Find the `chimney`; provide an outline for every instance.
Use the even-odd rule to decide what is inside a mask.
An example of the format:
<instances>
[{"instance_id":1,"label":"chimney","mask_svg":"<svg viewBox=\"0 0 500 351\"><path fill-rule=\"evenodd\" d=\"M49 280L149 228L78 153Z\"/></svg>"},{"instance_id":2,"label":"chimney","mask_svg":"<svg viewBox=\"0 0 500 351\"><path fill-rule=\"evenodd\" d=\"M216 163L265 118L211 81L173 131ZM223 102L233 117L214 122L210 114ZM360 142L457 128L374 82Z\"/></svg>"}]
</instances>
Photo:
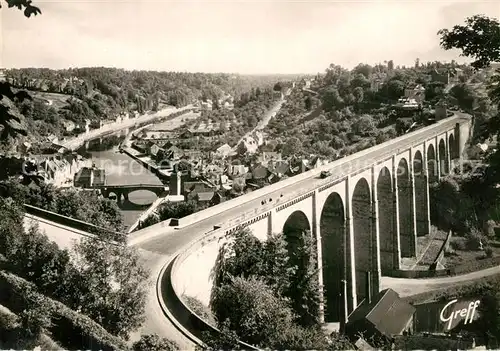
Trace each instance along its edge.
<instances>
[{"instance_id":1,"label":"chimney","mask_svg":"<svg viewBox=\"0 0 500 351\"><path fill-rule=\"evenodd\" d=\"M372 284L371 277L371 273L372 272L368 271L366 273L366 300L369 305L370 305L372 296L371 295L372 291L371 282Z\"/></svg>"}]
</instances>

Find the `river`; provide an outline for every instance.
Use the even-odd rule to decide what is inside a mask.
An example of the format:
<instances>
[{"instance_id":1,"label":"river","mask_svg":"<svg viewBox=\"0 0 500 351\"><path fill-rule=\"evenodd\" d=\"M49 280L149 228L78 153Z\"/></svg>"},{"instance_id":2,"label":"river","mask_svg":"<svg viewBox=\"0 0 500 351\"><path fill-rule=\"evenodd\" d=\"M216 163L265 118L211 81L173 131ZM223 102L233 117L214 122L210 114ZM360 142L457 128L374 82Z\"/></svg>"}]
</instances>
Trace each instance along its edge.
<instances>
[{"instance_id":1,"label":"river","mask_svg":"<svg viewBox=\"0 0 500 351\"><path fill-rule=\"evenodd\" d=\"M105 169L106 175L106 180L108 185L151 184L155 184L162 185L161 181L151 172L147 170L138 163L126 155L118 152L118 145L126 138L126 131L119 131L98 139L91 140L87 148L84 146L77 150L80 154L92 159L97 167ZM151 203L157 198L155 194L148 191L139 190L134 192L129 195L129 201L119 205L124 218L124 224L128 228L136 221L142 212L148 208ZM179 116L167 121L159 123L162 130L174 129L180 126L186 118L193 118L193 114L188 114Z\"/></svg>"}]
</instances>

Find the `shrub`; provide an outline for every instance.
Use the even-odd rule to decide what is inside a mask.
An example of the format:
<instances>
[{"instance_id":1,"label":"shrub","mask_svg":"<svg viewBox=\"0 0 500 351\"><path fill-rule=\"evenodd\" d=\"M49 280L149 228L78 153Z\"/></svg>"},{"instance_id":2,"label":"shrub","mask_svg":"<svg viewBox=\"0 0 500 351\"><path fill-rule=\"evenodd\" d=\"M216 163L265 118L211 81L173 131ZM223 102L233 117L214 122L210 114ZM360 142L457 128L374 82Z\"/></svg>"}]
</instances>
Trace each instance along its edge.
<instances>
[{"instance_id":1,"label":"shrub","mask_svg":"<svg viewBox=\"0 0 500 351\"><path fill-rule=\"evenodd\" d=\"M484 223L484 235L488 237L489 238L495 238L495 232L496 222L492 220L489 220Z\"/></svg>"},{"instance_id":2,"label":"shrub","mask_svg":"<svg viewBox=\"0 0 500 351\"><path fill-rule=\"evenodd\" d=\"M456 237L457 240L455 240L451 241L450 245L454 250L458 250L463 251L467 250L467 246L466 239L465 239L461 237Z\"/></svg>"},{"instance_id":3,"label":"shrub","mask_svg":"<svg viewBox=\"0 0 500 351\"><path fill-rule=\"evenodd\" d=\"M485 254L487 258L489 258L493 257L493 250L489 245L485 250Z\"/></svg>"},{"instance_id":4,"label":"shrub","mask_svg":"<svg viewBox=\"0 0 500 351\"><path fill-rule=\"evenodd\" d=\"M225 320L220 326L220 332L202 332L202 340L206 345L208 350L218 351L219 350L240 350L241 347L237 333L229 327L230 323L229 320ZM204 348L196 347L200 351L206 349Z\"/></svg>"},{"instance_id":5,"label":"shrub","mask_svg":"<svg viewBox=\"0 0 500 351\"><path fill-rule=\"evenodd\" d=\"M159 337L157 334L150 334L148 335L141 335L141 338L133 344L132 349L134 351L175 351L180 349L178 345L174 342L164 338Z\"/></svg>"},{"instance_id":6,"label":"shrub","mask_svg":"<svg viewBox=\"0 0 500 351\"><path fill-rule=\"evenodd\" d=\"M26 307L25 303L26 295L28 291L39 299L44 300L51 318L52 325L49 329L54 338L62 344L60 345L72 349L100 349L108 351L115 350L123 350L127 349L126 344L120 339L109 334L106 330L86 316L80 314L72 310L65 305L57 301L45 297L37 292L33 284L19 277L6 272L0 271L0 303L6 306L15 313L21 313Z\"/></svg>"},{"instance_id":7,"label":"shrub","mask_svg":"<svg viewBox=\"0 0 500 351\"><path fill-rule=\"evenodd\" d=\"M209 324L215 327L217 324L216 320L212 312L209 307L205 306L202 302L195 298L183 294L182 298L189 308L197 315Z\"/></svg>"},{"instance_id":8,"label":"shrub","mask_svg":"<svg viewBox=\"0 0 500 351\"><path fill-rule=\"evenodd\" d=\"M30 289L24 292L25 308L19 315L19 320L25 336L30 337L38 338L44 330L49 330L52 325L50 315L50 305L46 298Z\"/></svg>"},{"instance_id":9,"label":"shrub","mask_svg":"<svg viewBox=\"0 0 500 351\"><path fill-rule=\"evenodd\" d=\"M482 246L483 248L487 246L488 242L488 238L483 235L478 229L474 228L467 234L467 237L466 246L468 250L479 250Z\"/></svg>"},{"instance_id":10,"label":"shrub","mask_svg":"<svg viewBox=\"0 0 500 351\"><path fill-rule=\"evenodd\" d=\"M234 278L230 284L223 285L216 290L213 302L213 309L219 322L228 320L228 327L236 332L241 339L252 344L264 347L270 347L275 348L282 343L282 337L287 331L292 324L294 318L294 314L286 302L275 295L270 287L256 278L253 277L248 279L240 278Z\"/></svg>"}]
</instances>

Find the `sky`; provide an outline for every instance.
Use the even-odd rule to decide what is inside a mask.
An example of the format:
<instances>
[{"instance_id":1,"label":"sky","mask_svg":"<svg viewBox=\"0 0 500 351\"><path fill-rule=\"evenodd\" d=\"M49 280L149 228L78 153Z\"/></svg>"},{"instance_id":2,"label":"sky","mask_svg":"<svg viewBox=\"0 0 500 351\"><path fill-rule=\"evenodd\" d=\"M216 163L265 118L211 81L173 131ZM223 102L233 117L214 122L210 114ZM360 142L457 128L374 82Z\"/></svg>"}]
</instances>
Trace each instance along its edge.
<instances>
[{"instance_id":1,"label":"sky","mask_svg":"<svg viewBox=\"0 0 500 351\"><path fill-rule=\"evenodd\" d=\"M479 14L500 18L500 1L433 1L429 0L409 1L272 1L218 1L198 0L194 1L142 0L32 0L42 11L42 15L26 19L20 11L3 6L0 12L0 67L10 68L33 67L63 68L97 66L168 71L207 72L226 72L247 74L296 73L321 73L332 63L351 68L361 62L375 64L392 59L396 65L413 65L417 57L423 62L438 60L445 61L463 61L456 51L445 51L439 48L438 30L463 23L466 17Z\"/></svg>"}]
</instances>

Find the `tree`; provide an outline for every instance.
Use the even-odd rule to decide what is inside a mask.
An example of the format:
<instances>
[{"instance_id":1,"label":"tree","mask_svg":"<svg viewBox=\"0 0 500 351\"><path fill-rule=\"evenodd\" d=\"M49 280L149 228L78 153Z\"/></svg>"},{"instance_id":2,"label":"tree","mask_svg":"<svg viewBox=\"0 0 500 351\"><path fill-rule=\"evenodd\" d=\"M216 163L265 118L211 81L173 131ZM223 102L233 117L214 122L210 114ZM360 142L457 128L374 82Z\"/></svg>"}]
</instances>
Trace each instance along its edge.
<instances>
[{"instance_id":1,"label":"tree","mask_svg":"<svg viewBox=\"0 0 500 351\"><path fill-rule=\"evenodd\" d=\"M363 101L364 97L364 92L362 87L357 87L353 90L353 94L355 98L357 103L361 103Z\"/></svg>"},{"instance_id":2,"label":"tree","mask_svg":"<svg viewBox=\"0 0 500 351\"><path fill-rule=\"evenodd\" d=\"M242 140L237 146L237 153L240 155L244 155L248 150L246 145Z\"/></svg>"},{"instance_id":3,"label":"tree","mask_svg":"<svg viewBox=\"0 0 500 351\"><path fill-rule=\"evenodd\" d=\"M33 15L41 14L41 10L39 8L32 5L32 0L5 0L8 6L8 8L10 8L14 7L20 10L24 10L24 15L29 18L32 14ZM2 7L2 3L0 1L0 8Z\"/></svg>"},{"instance_id":4,"label":"tree","mask_svg":"<svg viewBox=\"0 0 500 351\"><path fill-rule=\"evenodd\" d=\"M149 282L149 273L142 265L139 254L135 249L122 245L117 245L107 240L89 238L83 240L74 247L72 251L76 267L79 273L76 278L82 289L79 310L95 320L112 333L127 339L129 332L138 328L144 320L144 312L146 300L146 293Z\"/></svg>"},{"instance_id":5,"label":"tree","mask_svg":"<svg viewBox=\"0 0 500 351\"><path fill-rule=\"evenodd\" d=\"M361 74L367 79L370 77L373 71L373 68L369 65L360 63L355 67L353 71L356 73Z\"/></svg>"},{"instance_id":6,"label":"tree","mask_svg":"<svg viewBox=\"0 0 500 351\"><path fill-rule=\"evenodd\" d=\"M373 117L369 115L363 115L356 119L352 125L352 128L354 132L358 135L367 135L373 132L375 128L375 123Z\"/></svg>"},{"instance_id":7,"label":"tree","mask_svg":"<svg viewBox=\"0 0 500 351\"><path fill-rule=\"evenodd\" d=\"M16 93L12 92L10 84L5 82L0 82L0 140L6 141L5 140L10 137L16 138L19 135L28 135L25 117L21 114L15 105L14 100L24 101L26 99L31 99L30 95L24 91L21 91Z\"/></svg>"},{"instance_id":8,"label":"tree","mask_svg":"<svg viewBox=\"0 0 500 351\"><path fill-rule=\"evenodd\" d=\"M273 234L264 242L257 239L249 229L243 229L234 233L231 240L220 249L215 268L214 283L211 299L211 306L223 335L207 335L204 339L211 349L237 349L235 338L260 346L275 349L329 349L328 343L335 349L344 339L336 335L327 340L320 328L318 316L319 308L318 279L316 267L316 246L312 237L306 232L288 243L284 234Z\"/></svg>"},{"instance_id":9,"label":"tree","mask_svg":"<svg viewBox=\"0 0 500 351\"><path fill-rule=\"evenodd\" d=\"M239 350L241 349L238 336L235 331L230 329L230 322L227 318L219 327L221 333L202 332L202 339L204 343L208 346L208 350L218 351L221 350ZM196 348L200 351L204 350L204 348Z\"/></svg>"},{"instance_id":10,"label":"tree","mask_svg":"<svg viewBox=\"0 0 500 351\"><path fill-rule=\"evenodd\" d=\"M156 334L149 334L145 335L141 335L141 338L132 345L132 351L173 351L180 350L179 346L174 342L170 340L160 337Z\"/></svg>"},{"instance_id":11,"label":"tree","mask_svg":"<svg viewBox=\"0 0 500 351\"><path fill-rule=\"evenodd\" d=\"M21 102L26 99L31 99L30 95L25 91L13 92L9 83L5 82L0 82L0 140L4 142L8 139L17 137L19 135L27 135L27 127L25 119L20 113L14 103L15 99ZM24 10L24 15L29 18L32 15L42 14L39 8L31 5L32 1L30 0L5 0L9 9L14 7L20 10ZM0 1L0 9L2 5Z\"/></svg>"},{"instance_id":12,"label":"tree","mask_svg":"<svg viewBox=\"0 0 500 351\"><path fill-rule=\"evenodd\" d=\"M309 111L310 111L312 106L312 101L310 96L307 96L305 100L304 99L305 109Z\"/></svg>"},{"instance_id":13,"label":"tree","mask_svg":"<svg viewBox=\"0 0 500 351\"><path fill-rule=\"evenodd\" d=\"M469 85L465 84L457 84L452 87L449 92L449 95L455 98L457 102L459 107L467 111L472 111L476 101L475 93Z\"/></svg>"},{"instance_id":14,"label":"tree","mask_svg":"<svg viewBox=\"0 0 500 351\"><path fill-rule=\"evenodd\" d=\"M389 71L393 71L394 69L394 64L393 60L389 60L387 63L387 66Z\"/></svg>"},{"instance_id":15,"label":"tree","mask_svg":"<svg viewBox=\"0 0 500 351\"><path fill-rule=\"evenodd\" d=\"M284 156L289 156L298 155L302 153L302 142L296 137L291 137L283 147L282 152Z\"/></svg>"},{"instance_id":16,"label":"tree","mask_svg":"<svg viewBox=\"0 0 500 351\"><path fill-rule=\"evenodd\" d=\"M401 97L404 93L405 83L402 81L397 79L393 79L388 82L386 86L387 92L388 97L393 100L396 100Z\"/></svg>"},{"instance_id":17,"label":"tree","mask_svg":"<svg viewBox=\"0 0 500 351\"><path fill-rule=\"evenodd\" d=\"M234 277L230 284L226 284L216 289L212 305L216 316L219 321L228 321L229 328L235 331L241 339L254 345L265 346L275 348L280 342L282 337L293 322L294 316L293 312L287 304L273 293L272 289L262 281L255 277L251 277L247 279L240 277Z\"/></svg>"},{"instance_id":18,"label":"tree","mask_svg":"<svg viewBox=\"0 0 500 351\"><path fill-rule=\"evenodd\" d=\"M24 337L37 339L41 334L52 326L51 317L51 307L46 298L32 290L35 288L30 288L23 296L25 309L19 313L20 323L23 331Z\"/></svg>"},{"instance_id":19,"label":"tree","mask_svg":"<svg viewBox=\"0 0 500 351\"><path fill-rule=\"evenodd\" d=\"M475 68L480 68L487 67L491 62L500 61L500 22L496 19L479 15L468 17L465 21L465 25L456 25L451 30L443 29L438 32L440 36L440 43L443 48L447 50L452 49L458 49L462 51L462 55L476 59L472 64ZM484 122L484 129L485 133L482 137L498 136L500 132L500 89L496 83L500 81L499 75L495 74L487 91L492 102L498 104L496 114ZM500 181L500 152L497 146L497 151L492 153L488 160L489 165L483 175L484 180L489 186L489 190L496 194L496 186Z\"/></svg>"},{"instance_id":20,"label":"tree","mask_svg":"<svg viewBox=\"0 0 500 351\"><path fill-rule=\"evenodd\" d=\"M339 92L338 89L333 86L331 86L326 89L322 95L323 107L325 111L330 111L334 109L335 107L339 108L343 106L344 102L343 98L341 97Z\"/></svg>"},{"instance_id":21,"label":"tree","mask_svg":"<svg viewBox=\"0 0 500 351\"><path fill-rule=\"evenodd\" d=\"M440 36L440 44L445 50L456 49L460 49L463 56L471 57L476 60L471 64L476 68L482 68L488 66L491 61L500 61L500 23L497 19L488 17L481 15L476 15L466 19L465 25L455 25L451 31L447 29L441 29L438 33Z\"/></svg>"}]
</instances>

